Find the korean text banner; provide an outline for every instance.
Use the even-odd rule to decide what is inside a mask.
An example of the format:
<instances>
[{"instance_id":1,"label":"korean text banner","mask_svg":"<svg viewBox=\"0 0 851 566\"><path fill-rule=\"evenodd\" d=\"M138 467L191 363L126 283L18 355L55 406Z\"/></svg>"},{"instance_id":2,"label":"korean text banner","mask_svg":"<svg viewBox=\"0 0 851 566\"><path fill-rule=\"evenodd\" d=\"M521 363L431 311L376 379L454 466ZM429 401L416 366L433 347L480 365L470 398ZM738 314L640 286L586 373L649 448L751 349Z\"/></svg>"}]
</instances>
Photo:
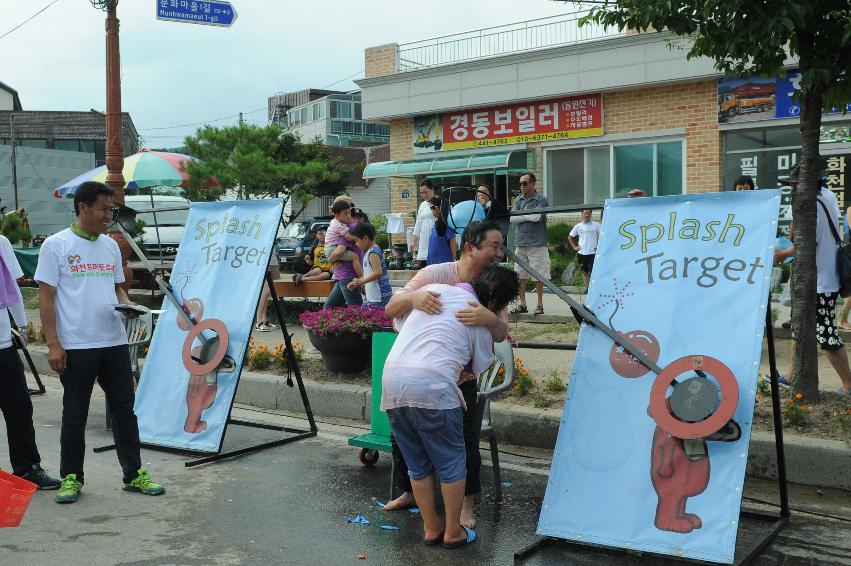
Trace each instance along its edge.
<instances>
[{"instance_id":1,"label":"korean text banner","mask_svg":"<svg viewBox=\"0 0 851 566\"><path fill-rule=\"evenodd\" d=\"M502 145L603 135L603 118L602 95L597 93L587 95L521 103L503 106L459 111L443 114L439 123L436 116L422 117L414 120L414 145L417 152L461 149L477 147L498 147Z\"/></svg>"},{"instance_id":2,"label":"korean text banner","mask_svg":"<svg viewBox=\"0 0 851 566\"><path fill-rule=\"evenodd\" d=\"M582 327L537 533L565 539L723 563L733 560L765 322L780 196L777 189L607 201L587 304L597 316L658 364L662 371L658 376L590 324ZM677 407L705 411L688 419L677 419ZM674 379L681 384L667 387Z\"/></svg>"},{"instance_id":3,"label":"korean text banner","mask_svg":"<svg viewBox=\"0 0 851 566\"><path fill-rule=\"evenodd\" d=\"M195 203L191 207L170 281L177 299L199 322L195 327L178 317L177 309L166 300L165 312L160 316L138 388L135 407L138 418L140 438L145 443L206 452L219 452L236 388L260 293L282 210L281 199Z\"/></svg>"}]
</instances>

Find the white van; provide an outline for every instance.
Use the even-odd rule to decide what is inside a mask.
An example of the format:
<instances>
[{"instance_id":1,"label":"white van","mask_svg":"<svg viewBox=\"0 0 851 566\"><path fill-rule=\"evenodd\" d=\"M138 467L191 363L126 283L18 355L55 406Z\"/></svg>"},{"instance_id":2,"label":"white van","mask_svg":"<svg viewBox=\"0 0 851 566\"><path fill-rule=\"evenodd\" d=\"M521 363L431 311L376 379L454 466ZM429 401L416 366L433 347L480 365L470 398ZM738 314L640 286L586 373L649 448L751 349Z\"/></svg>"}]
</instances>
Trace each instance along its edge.
<instances>
[{"instance_id":1,"label":"white van","mask_svg":"<svg viewBox=\"0 0 851 566\"><path fill-rule=\"evenodd\" d=\"M176 196L153 195L153 201L150 195L125 196L125 205L137 211L148 211L137 213L136 218L145 221L143 241L143 250L148 260L173 262L177 254L178 247L182 239L189 210L190 201L184 197ZM161 212L155 212L159 209L172 209L181 208L183 210L165 210Z\"/></svg>"}]
</instances>

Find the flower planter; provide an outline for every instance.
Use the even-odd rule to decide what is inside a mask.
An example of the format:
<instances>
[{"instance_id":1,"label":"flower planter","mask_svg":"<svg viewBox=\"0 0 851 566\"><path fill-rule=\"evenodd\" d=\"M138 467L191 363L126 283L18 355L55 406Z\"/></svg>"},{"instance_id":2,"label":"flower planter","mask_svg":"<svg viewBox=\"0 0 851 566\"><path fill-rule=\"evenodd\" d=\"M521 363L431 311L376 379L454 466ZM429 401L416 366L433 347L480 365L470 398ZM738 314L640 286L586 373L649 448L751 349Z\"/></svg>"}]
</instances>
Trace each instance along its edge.
<instances>
[{"instance_id":1,"label":"flower planter","mask_svg":"<svg viewBox=\"0 0 851 566\"><path fill-rule=\"evenodd\" d=\"M358 373L370 365L371 357L371 337L363 338L356 332L345 332L321 336L312 332L308 332L310 341L321 353L324 366L331 372L342 373Z\"/></svg>"}]
</instances>

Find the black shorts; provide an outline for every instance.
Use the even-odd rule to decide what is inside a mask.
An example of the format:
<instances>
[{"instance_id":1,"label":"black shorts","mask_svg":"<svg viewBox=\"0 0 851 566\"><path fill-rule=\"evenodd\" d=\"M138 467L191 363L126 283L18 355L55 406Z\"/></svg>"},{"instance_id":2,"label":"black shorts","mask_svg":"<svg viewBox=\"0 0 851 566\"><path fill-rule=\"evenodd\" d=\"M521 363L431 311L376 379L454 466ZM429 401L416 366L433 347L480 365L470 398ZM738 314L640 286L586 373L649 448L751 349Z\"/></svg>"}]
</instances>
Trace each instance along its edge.
<instances>
[{"instance_id":1,"label":"black shorts","mask_svg":"<svg viewBox=\"0 0 851 566\"><path fill-rule=\"evenodd\" d=\"M595 256L595 254L584 255L582 254L577 254L579 264L582 270L586 273L590 273L592 272Z\"/></svg>"},{"instance_id":2,"label":"black shorts","mask_svg":"<svg viewBox=\"0 0 851 566\"><path fill-rule=\"evenodd\" d=\"M824 350L837 350L843 348L843 343L835 324L835 308L837 299L839 295L836 291L832 293L819 293L817 301L817 328L816 337L818 345Z\"/></svg>"}]
</instances>

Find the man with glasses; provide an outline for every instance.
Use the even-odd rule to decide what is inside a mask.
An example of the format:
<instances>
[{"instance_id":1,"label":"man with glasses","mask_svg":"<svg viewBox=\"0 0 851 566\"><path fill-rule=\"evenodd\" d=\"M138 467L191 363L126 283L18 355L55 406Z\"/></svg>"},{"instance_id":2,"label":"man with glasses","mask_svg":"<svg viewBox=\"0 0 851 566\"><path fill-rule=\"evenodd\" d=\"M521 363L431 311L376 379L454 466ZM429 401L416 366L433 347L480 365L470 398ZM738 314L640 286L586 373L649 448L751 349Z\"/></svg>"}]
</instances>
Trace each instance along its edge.
<instances>
[{"instance_id":1,"label":"man with glasses","mask_svg":"<svg viewBox=\"0 0 851 566\"><path fill-rule=\"evenodd\" d=\"M515 240L515 255L545 277L550 277L550 260L548 246L546 214L541 213L533 214L515 215L510 217L510 222L517 225ZM536 178L533 173L529 172L520 177L521 196L515 201L512 211L532 210L549 206L546 198L535 191ZM519 293L519 303L511 312L516 314L528 312L525 294L526 281L531 278L531 274L518 265L514 266L520 278ZM543 285L542 281L537 281L536 286L538 301L534 314L544 314L543 299Z\"/></svg>"},{"instance_id":2,"label":"man with glasses","mask_svg":"<svg viewBox=\"0 0 851 566\"><path fill-rule=\"evenodd\" d=\"M75 221L70 227L46 239L41 249L35 279L39 284L40 313L48 348L48 363L59 375L64 390L60 443L61 449L60 472L63 480L56 498L56 503L74 503L79 497L84 481L85 428L93 386L96 379L104 392L112 413L116 451L123 473L123 489L148 495L164 494L164 488L153 481L141 463L139 433L134 407L134 392L128 345L122 317L115 309L116 304L131 304L121 284L125 282L118 243L104 235L113 221L113 190L103 183L86 182L77 187L74 197Z\"/></svg>"}]
</instances>

